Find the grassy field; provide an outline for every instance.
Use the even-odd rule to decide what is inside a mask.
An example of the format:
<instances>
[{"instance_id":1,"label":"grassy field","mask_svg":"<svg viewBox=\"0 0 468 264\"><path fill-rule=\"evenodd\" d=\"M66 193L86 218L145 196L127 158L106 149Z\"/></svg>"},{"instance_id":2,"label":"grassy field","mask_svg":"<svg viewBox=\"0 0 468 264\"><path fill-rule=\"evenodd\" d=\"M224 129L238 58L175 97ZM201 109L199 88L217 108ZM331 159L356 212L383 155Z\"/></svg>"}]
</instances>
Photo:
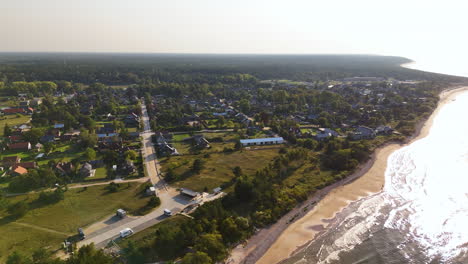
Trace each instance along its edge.
<instances>
[{"instance_id":1,"label":"grassy field","mask_svg":"<svg viewBox=\"0 0 468 264\"><path fill-rule=\"evenodd\" d=\"M9 198L10 202L13 203L23 200L30 204L31 209L25 216L13 222L4 212L0 213L0 232L4 238L8 236L8 239L0 239L0 262L3 262L8 254L15 250L28 254L40 247L44 247L54 250L59 248L62 241L69 236L75 234L78 227L84 227L102 219L107 216L113 213L119 208L124 208L131 212L138 210L146 205L150 198L140 196L141 184L134 183L130 184L122 184L119 191L114 193L110 193L105 189L106 185L85 188L69 189L65 194L65 199L55 204L44 206L37 206L34 201L37 199L38 194L31 194L18 196L13 198Z\"/></svg>"},{"instance_id":2,"label":"grassy field","mask_svg":"<svg viewBox=\"0 0 468 264\"><path fill-rule=\"evenodd\" d=\"M87 181L104 180L107 178L107 171L106 167L99 167L101 168L97 168L95 173L94 177L89 177L84 180Z\"/></svg>"},{"instance_id":3,"label":"grassy field","mask_svg":"<svg viewBox=\"0 0 468 264\"><path fill-rule=\"evenodd\" d=\"M10 97L0 96L0 107L13 107L18 105L17 99L13 97Z\"/></svg>"},{"instance_id":4,"label":"grassy field","mask_svg":"<svg viewBox=\"0 0 468 264\"><path fill-rule=\"evenodd\" d=\"M214 133L202 133L203 135L210 143L211 148L207 149L199 149L193 148L191 141L184 141L182 140L190 137L190 134L178 134L173 136L172 144L178 151L182 155L187 155L196 153L200 153L204 154L208 153L221 152L226 148L233 148L235 144L235 140L239 139L238 138L238 134L231 132L218 132Z\"/></svg>"},{"instance_id":5,"label":"grassy field","mask_svg":"<svg viewBox=\"0 0 468 264\"><path fill-rule=\"evenodd\" d=\"M264 167L278 155L279 147L275 148L259 148L255 150L246 150L227 153L210 153L208 158L206 154L179 156L170 157L162 160L163 171L170 167L174 168L174 172L178 175L182 175L183 180L174 183L175 186L189 188L198 191L202 191L205 187L210 190L221 185L222 183L230 181L234 176L231 170L238 165L246 175L254 173L259 169ZM205 168L198 174L194 174L189 170L195 158L199 158L205 161Z\"/></svg>"},{"instance_id":6,"label":"grassy field","mask_svg":"<svg viewBox=\"0 0 468 264\"><path fill-rule=\"evenodd\" d=\"M47 164L51 160L68 162L74 159L82 157L84 151L74 144L72 143L56 143L56 149L50 154L38 161L39 165ZM31 150L29 151L6 151L2 153L1 157L13 156L17 156L21 157L22 161L35 161L35 158L39 152Z\"/></svg>"},{"instance_id":7,"label":"grassy field","mask_svg":"<svg viewBox=\"0 0 468 264\"><path fill-rule=\"evenodd\" d=\"M3 136L4 128L7 123L10 127L21 124L26 123L29 121L31 117L26 115L21 115L18 117L15 115L5 115L7 116L0 117L0 136Z\"/></svg>"}]
</instances>

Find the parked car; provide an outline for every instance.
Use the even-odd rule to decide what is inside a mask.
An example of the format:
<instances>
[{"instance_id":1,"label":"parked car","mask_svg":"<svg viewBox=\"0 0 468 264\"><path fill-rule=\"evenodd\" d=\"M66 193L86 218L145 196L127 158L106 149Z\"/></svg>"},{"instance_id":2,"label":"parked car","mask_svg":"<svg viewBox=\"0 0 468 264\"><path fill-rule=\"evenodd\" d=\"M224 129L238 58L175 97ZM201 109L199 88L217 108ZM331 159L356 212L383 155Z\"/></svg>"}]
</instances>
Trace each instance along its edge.
<instances>
[{"instance_id":1,"label":"parked car","mask_svg":"<svg viewBox=\"0 0 468 264\"><path fill-rule=\"evenodd\" d=\"M126 211L122 209L118 209L116 212L116 216L117 216L121 218L125 218L126 214Z\"/></svg>"},{"instance_id":2,"label":"parked car","mask_svg":"<svg viewBox=\"0 0 468 264\"><path fill-rule=\"evenodd\" d=\"M133 230L129 228L126 228L120 231L120 237L123 238L127 237L133 234L134 232Z\"/></svg>"},{"instance_id":3,"label":"parked car","mask_svg":"<svg viewBox=\"0 0 468 264\"><path fill-rule=\"evenodd\" d=\"M167 209L164 209L164 215L169 216L173 215L172 214L171 210Z\"/></svg>"},{"instance_id":4,"label":"parked car","mask_svg":"<svg viewBox=\"0 0 468 264\"><path fill-rule=\"evenodd\" d=\"M78 228L78 234L80 239L82 240L86 238L86 237L82 228Z\"/></svg>"}]
</instances>

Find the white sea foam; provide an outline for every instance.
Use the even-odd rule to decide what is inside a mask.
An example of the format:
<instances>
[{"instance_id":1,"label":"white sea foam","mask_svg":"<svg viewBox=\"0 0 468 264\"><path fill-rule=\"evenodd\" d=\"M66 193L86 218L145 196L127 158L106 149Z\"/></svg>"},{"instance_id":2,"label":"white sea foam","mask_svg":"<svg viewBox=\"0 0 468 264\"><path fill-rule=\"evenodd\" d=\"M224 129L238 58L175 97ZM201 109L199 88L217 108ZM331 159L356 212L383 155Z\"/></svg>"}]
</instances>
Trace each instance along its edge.
<instances>
[{"instance_id":1,"label":"white sea foam","mask_svg":"<svg viewBox=\"0 0 468 264\"><path fill-rule=\"evenodd\" d=\"M467 252L468 236L468 124L466 116L468 112L468 92L459 95L456 100L444 106L435 118L433 125L427 137L397 151L390 156L385 176L386 182L383 192L379 194L362 200L356 210L345 217L341 224L337 228L341 235L335 239L334 244L324 246L322 253L326 252L319 263L329 263L333 260L339 260L338 254L343 251L349 251L359 244L370 235L368 231L378 220L381 216L380 209L386 206L392 208L386 217L383 226L406 234L407 239L419 242L425 253L429 258L441 257L445 261ZM407 257L412 258L408 252L404 253Z\"/></svg>"}]
</instances>

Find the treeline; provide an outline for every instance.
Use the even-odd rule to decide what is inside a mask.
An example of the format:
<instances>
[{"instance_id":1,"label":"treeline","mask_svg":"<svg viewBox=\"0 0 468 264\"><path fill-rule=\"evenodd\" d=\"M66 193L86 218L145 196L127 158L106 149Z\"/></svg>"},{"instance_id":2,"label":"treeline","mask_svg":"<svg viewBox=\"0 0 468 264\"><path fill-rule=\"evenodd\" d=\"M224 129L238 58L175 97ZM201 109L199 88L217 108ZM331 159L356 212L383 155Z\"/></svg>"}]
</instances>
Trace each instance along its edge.
<instances>
[{"instance_id":1,"label":"treeline","mask_svg":"<svg viewBox=\"0 0 468 264\"><path fill-rule=\"evenodd\" d=\"M251 235L255 227L263 227L274 222L301 201L305 200L312 191L324 187L335 180L336 176L341 177L339 173L330 174L326 177L321 176L320 167L314 154L307 149L300 148L296 149L285 150L272 162L252 175L245 175L240 168L234 168L234 192L228 194L222 199L207 203L199 207L192 215L194 219L178 218L158 228L151 238L137 244L131 243L124 249L124 253L129 263L143 263L162 259L168 261L182 256L182 263L215 263L225 259L230 248ZM204 262L193 262L201 258ZM301 174L307 171L307 175ZM186 253L188 248L190 253Z\"/></svg>"},{"instance_id":2,"label":"treeline","mask_svg":"<svg viewBox=\"0 0 468 264\"><path fill-rule=\"evenodd\" d=\"M96 249L93 244L90 245L84 245L66 260L63 260L55 257L53 252L47 250L42 248L35 250L31 256L28 256L19 252L13 252L7 257L6 264L109 264L124 263L109 255L105 254L102 249Z\"/></svg>"},{"instance_id":3,"label":"treeline","mask_svg":"<svg viewBox=\"0 0 468 264\"><path fill-rule=\"evenodd\" d=\"M142 83L146 81L159 82L202 83L214 84L218 82L236 84L247 81L242 74L248 74L259 79L287 79L304 81L338 79L346 77L361 76L393 77L400 79L443 79L454 81L462 79L439 74L435 74L402 68L398 65L410 62L407 58L396 57L359 55L204 55L120 54L11 54L0 54L0 81L10 82L17 81L32 81L65 80L88 84L98 81L107 84L123 84Z\"/></svg>"}]
</instances>

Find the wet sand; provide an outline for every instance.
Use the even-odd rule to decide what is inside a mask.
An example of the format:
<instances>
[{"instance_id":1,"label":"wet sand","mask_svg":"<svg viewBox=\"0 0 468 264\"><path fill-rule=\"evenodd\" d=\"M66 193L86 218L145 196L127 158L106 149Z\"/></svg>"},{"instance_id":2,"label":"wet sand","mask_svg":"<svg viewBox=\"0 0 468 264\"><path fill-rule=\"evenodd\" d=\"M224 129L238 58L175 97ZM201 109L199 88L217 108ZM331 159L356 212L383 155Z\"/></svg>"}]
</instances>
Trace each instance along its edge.
<instances>
[{"instance_id":1,"label":"wet sand","mask_svg":"<svg viewBox=\"0 0 468 264\"><path fill-rule=\"evenodd\" d=\"M377 149L372 156L371 160L360 166L360 168L337 186L330 186L331 189L320 191L307 201L306 204L316 204L310 208L306 206L300 206L289 213L270 228L262 230L249 240L246 245L235 248L228 263L251 263L268 264L277 263L287 258L325 229L337 214L351 203L369 195L380 192L384 186L386 165L389 155L398 149L417 140L426 136L430 129L433 119L444 104L451 101L459 93L468 90L467 86L443 91L440 95L440 100L437 108L427 120L418 125L415 135L404 144L387 144ZM289 225L291 216L298 216L299 219ZM302 218L300 212L306 210Z\"/></svg>"}]
</instances>

